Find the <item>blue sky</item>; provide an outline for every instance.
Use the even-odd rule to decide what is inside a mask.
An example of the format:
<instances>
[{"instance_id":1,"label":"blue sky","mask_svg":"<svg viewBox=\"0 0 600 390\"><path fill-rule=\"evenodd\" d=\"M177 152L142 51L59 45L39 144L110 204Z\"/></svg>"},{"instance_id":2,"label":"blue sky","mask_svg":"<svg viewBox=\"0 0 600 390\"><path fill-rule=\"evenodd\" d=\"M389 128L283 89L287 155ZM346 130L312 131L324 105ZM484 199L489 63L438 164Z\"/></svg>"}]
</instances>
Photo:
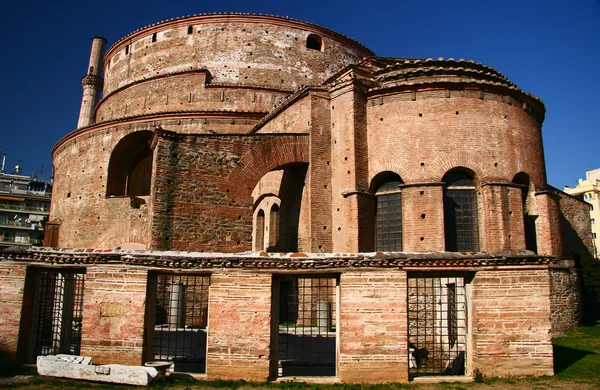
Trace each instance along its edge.
<instances>
[{"instance_id":1,"label":"blue sky","mask_svg":"<svg viewBox=\"0 0 600 390\"><path fill-rule=\"evenodd\" d=\"M600 0L560 1L556 0L454 1L431 0L426 2L404 1L355 2L347 1L236 1L222 0L218 2L134 0L116 1L0 1L0 33L3 38L2 59L0 63L0 111L2 122L0 129L0 147L7 155L7 172L20 162L25 174L35 173L48 179L51 173L51 150L56 141L76 127L82 92L80 81L86 70L92 36L105 36L111 44L135 29L170 18L201 13L224 12L248 12L287 16L324 26L358 40L380 56L418 58L438 57L471 59L496 68L522 89L543 98L547 111L543 132L548 182L555 187L572 186L588 170L600 167L599 148L600 83L598 73L600 61Z\"/></svg>"}]
</instances>

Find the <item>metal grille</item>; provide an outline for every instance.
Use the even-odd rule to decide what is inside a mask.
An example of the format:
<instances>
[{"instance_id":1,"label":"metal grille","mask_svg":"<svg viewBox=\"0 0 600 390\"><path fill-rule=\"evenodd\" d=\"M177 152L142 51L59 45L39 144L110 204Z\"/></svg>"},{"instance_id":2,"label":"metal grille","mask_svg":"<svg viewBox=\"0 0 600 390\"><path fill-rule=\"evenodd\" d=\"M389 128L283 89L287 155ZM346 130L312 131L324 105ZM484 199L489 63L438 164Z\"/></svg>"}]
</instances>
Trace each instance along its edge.
<instances>
[{"instance_id":1,"label":"metal grille","mask_svg":"<svg viewBox=\"0 0 600 390\"><path fill-rule=\"evenodd\" d=\"M39 273L36 283L35 292L35 305L33 333L34 356L42 356L54 354L72 354L76 355L80 353L84 279L83 271L53 270L44 270Z\"/></svg>"},{"instance_id":2,"label":"metal grille","mask_svg":"<svg viewBox=\"0 0 600 390\"><path fill-rule=\"evenodd\" d=\"M398 189L402 183L401 181L390 181L381 185L377 190L376 195L376 217L375 215L376 227L375 239L377 251L402 251L402 203L401 194Z\"/></svg>"},{"instance_id":3,"label":"metal grille","mask_svg":"<svg viewBox=\"0 0 600 390\"><path fill-rule=\"evenodd\" d=\"M467 318L466 306L465 277L432 277L421 276L408 278L408 328L409 372L411 377L434 375L464 375L465 371Z\"/></svg>"},{"instance_id":4,"label":"metal grille","mask_svg":"<svg viewBox=\"0 0 600 390\"><path fill-rule=\"evenodd\" d=\"M208 297L210 281L210 275L190 275L156 274L155 305L153 315L154 330L152 339L154 359L158 361L166 361L174 363L172 368L174 371L185 372L204 373L206 364L207 317L208 313Z\"/></svg>"},{"instance_id":5,"label":"metal grille","mask_svg":"<svg viewBox=\"0 0 600 390\"><path fill-rule=\"evenodd\" d=\"M445 193L444 205L445 223L446 250L451 251L479 251L478 219L477 216L477 201L475 191L470 189L447 189Z\"/></svg>"},{"instance_id":6,"label":"metal grille","mask_svg":"<svg viewBox=\"0 0 600 390\"><path fill-rule=\"evenodd\" d=\"M336 277L326 276L314 276L304 277L287 276L279 278L276 284L279 288L278 352L277 356L278 366L277 376L336 376L336 333L337 289L338 281Z\"/></svg>"}]
</instances>

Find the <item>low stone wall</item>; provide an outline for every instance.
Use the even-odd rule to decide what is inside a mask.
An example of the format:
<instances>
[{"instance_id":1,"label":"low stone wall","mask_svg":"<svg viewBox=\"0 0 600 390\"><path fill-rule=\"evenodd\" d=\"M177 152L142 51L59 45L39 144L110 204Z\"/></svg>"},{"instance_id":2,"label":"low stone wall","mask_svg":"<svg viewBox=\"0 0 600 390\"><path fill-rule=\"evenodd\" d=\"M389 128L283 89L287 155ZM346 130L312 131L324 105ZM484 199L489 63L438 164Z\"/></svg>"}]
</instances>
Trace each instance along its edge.
<instances>
[{"instance_id":1,"label":"low stone wall","mask_svg":"<svg viewBox=\"0 0 600 390\"><path fill-rule=\"evenodd\" d=\"M206 355L206 378L258 380L276 379L279 365L288 363L275 360L279 328L274 310L280 297L276 288L279 275L305 277L312 274L338 279L335 290L337 313L334 323L335 345L335 374L338 380L349 383L404 382L410 380L408 330L407 279L424 275L442 278L461 275L466 282L466 359L466 376L476 367L488 375L499 376L530 375L552 375L551 312L550 286L556 278L551 275L549 257L481 254L469 256L449 253L376 255L353 254L341 255L274 254L262 256L169 252L43 250L14 255L0 255L0 297L0 312L12 312L10 321L3 319L1 344L12 356L25 355L30 346L17 340L31 333L34 321L19 323L20 311L30 309L18 307L27 288L24 282L32 267L48 269L86 268L83 298L81 352L99 362L138 365L153 359L151 335L153 298L148 298L147 292L153 289L153 271L209 275Z\"/></svg>"}]
</instances>

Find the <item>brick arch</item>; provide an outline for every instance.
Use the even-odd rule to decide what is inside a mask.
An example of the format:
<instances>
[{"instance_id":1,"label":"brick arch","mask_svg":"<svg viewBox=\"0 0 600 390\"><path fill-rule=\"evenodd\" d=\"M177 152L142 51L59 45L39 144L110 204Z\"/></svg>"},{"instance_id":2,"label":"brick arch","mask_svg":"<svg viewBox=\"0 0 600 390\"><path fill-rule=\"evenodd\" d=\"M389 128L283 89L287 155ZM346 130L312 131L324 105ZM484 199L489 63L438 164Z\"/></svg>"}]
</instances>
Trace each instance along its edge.
<instances>
[{"instance_id":1,"label":"brick arch","mask_svg":"<svg viewBox=\"0 0 600 390\"><path fill-rule=\"evenodd\" d=\"M255 146L241 157L237 165L229 175L227 179L231 193L243 198L252 196L252 192L255 186L266 173L286 165L301 163L309 163L310 158L309 147L309 136L280 136L259 144Z\"/></svg>"},{"instance_id":2,"label":"brick arch","mask_svg":"<svg viewBox=\"0 0 600 390\"><path fill-rule=\"evenodd\" d=\"M373 164L373 168L369 171L369 180L368 182L370 186L374 178L378 175L383 172L392 172L398 174L402 179L406 183L414 180L415 176L414 170L407 167L401 162L394 158L390 157L382 157L375 160Z\"/></svg>"},{"instance_id":3,"label":"brick arch","mask_svg":"<svg viewBox=\"0 0 600 390\"><path fill-rule=\"evenodd\" d=\"M449 171L455 168L460 167L467 168L474 172L480 184L493 181L501 181L510 182L512 179L508 167L500 158L495 167L492 163L489 167L482 164L482 159L479 159L476 154L469 154L462 152L457 152L439 157L433 162L429 171L432 180L441 181L444 175Z\"/></svg>"}]
</instances>

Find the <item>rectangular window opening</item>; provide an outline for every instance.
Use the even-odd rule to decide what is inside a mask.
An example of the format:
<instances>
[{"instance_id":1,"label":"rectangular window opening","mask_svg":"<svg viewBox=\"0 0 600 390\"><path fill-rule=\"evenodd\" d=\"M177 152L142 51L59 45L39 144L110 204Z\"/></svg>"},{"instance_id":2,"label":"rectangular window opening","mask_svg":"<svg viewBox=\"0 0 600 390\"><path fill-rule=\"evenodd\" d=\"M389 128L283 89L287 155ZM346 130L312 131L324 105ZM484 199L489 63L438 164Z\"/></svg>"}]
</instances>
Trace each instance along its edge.
<instances>
[{"instance_id":1,"label":"rectangular window opening","mask_svg":"<svg viewBox=\"0 0 600 390\"><path fill-rule=\"evenodd\" d=\"M34 362L37 356L64 354L79 355L81 347L81 334L83 303L84 280L85 270L68 270L30 269L34 280L33 307L31 345L31 349L28 361Z\"/></svg>"},{"instance_id":2,"label":"rectangular window opening","mask_svg":"<svg viewBox=\"0 0 600 390\"><path fill-rule=\"evenodd\" d=\"M174 363L170 370L177 372L206 373L206 367L208 302L210 281L210 275L153 273L149 277L148 291L148 302L154 301L154 305L149 309L151 325L148 333L149 351L146 356L155 361L161 361Z\"/></svg>"},{"instance_id":3,"label":"rectangular window opening","mask_svg":"<svg viewBox=\"0 0 600 390\"><path fill-rule=\"evenodd\" d=\"M293 276L275 276L275 296L277 315L276 330L278 341L277 351L274 351L278 377L301 376L336 376L337 346L337 337L338 277L329 275Z\"/></svg>"},{"instance_id":4,"label":"rectangular window opening","mask_svg":"<svg viewBox=\"0 0 600 390\"><path fill-rule=\"evenodd\" d=\"M467 305L466 298L467 278L463 276L449 276L409 275L407 303L408 313L408 340L409 374L411 378L424 376L447 375L466 375L467 331Z\"/></svg>"}]
</instances>

